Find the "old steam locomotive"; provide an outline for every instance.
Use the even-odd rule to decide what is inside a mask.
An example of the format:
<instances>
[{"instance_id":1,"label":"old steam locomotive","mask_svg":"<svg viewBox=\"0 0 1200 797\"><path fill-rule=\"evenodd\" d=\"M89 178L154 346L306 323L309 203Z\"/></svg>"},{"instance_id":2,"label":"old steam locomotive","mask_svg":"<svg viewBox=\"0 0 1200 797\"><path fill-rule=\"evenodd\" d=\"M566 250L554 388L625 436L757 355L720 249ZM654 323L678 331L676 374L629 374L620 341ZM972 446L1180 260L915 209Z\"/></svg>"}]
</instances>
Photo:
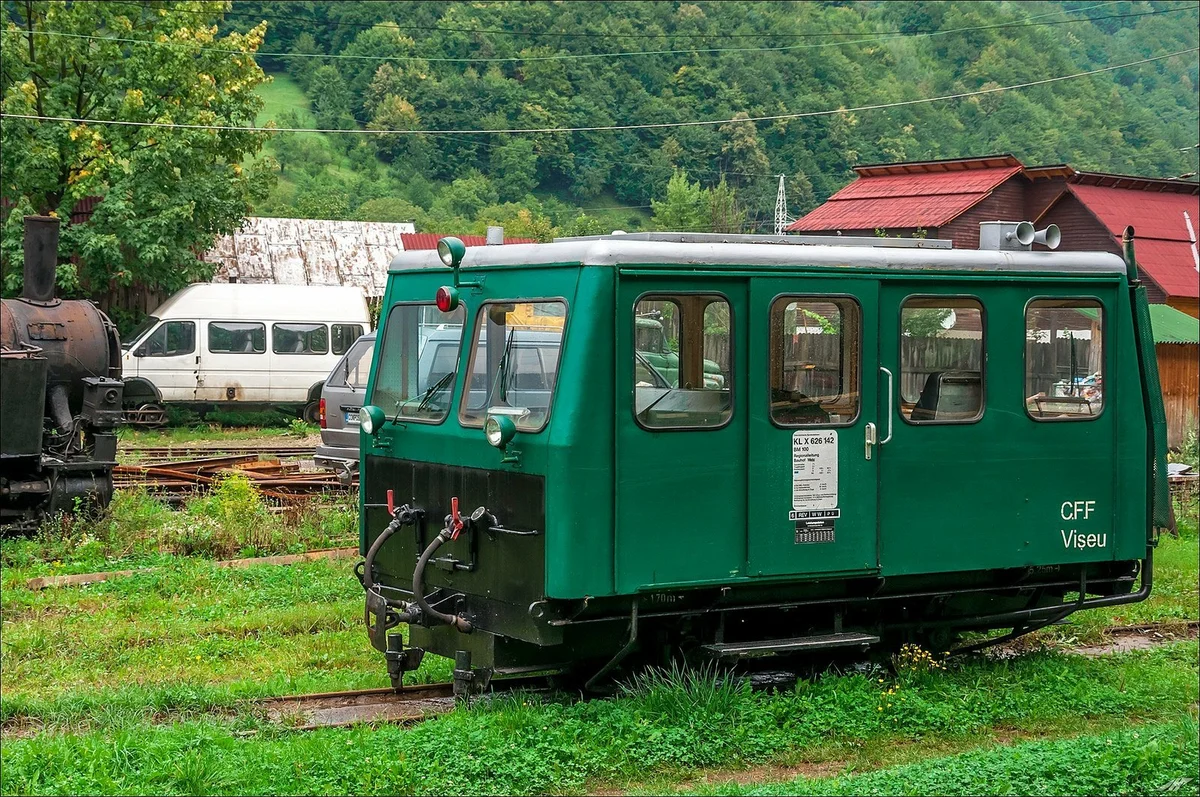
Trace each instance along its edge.
<instances>
[{"instance_id":1,"label":"old steam locomotive","mask_svg":"<svg viewBox=\"0 0 1200 797\"><path fill-rule=\"evenodd\" d=\"M7 531L33 528L44 517L85 504L104 506L112 499L116 444L115 427L121 419L122 391L119 337L114 323L90 301L56 299L55 284L59 220L53 217L31 216L24 218L24 285L21 297L0 302L0 529Z\"/></svg>"}]
</instances>

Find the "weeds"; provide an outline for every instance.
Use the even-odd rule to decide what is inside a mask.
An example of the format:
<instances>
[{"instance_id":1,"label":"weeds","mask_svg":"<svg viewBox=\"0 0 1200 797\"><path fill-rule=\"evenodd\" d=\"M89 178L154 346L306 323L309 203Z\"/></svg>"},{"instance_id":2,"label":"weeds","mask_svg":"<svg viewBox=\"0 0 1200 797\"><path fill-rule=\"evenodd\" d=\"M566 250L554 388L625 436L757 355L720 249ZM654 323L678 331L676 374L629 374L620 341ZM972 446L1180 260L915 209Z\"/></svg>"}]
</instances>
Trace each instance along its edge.
<instances>
[{"instance_id":1,"label":"weeds","mask_svg":"<svg viewBox=\"0 0 1200 797\"><path fill-rule=\"evenodd\" d=\"M32 539L5 539L0 550L0 562L6 567L20 567L38 571L85 572L91 569L116 569L115 564L172 555L197 556L221 559L291 553L352 543L357 537L357 506L351 497L312 498L277 511L268 506L245 475L233 474L221 479L210 492L191 498L179 512L139 488L118 491L107 511L101 515L77 514L55 516L44 522Z\"/></svg>"}]
</instances>

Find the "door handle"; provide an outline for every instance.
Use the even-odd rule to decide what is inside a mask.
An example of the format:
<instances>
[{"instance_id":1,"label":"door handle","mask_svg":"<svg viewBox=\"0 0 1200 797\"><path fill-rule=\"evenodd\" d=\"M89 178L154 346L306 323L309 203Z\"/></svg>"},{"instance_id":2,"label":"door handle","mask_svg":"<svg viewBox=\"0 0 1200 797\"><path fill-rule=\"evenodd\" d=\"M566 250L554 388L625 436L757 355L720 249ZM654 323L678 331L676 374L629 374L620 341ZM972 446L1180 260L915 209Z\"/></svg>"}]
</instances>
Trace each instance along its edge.
<instances>
[{"instance_id":1,"label":"door handle","mask_svg":"<svg viewBox=\"0 0 1200 797\"><path fill-rule=\"evenodd\" d=\"M881 445L888 443L892 437L892 411L894 396L894 380L892 372L886 367L880 366L879 370L886 374L888 379L887 398L885 409L885 413L887 420L887 436L878 442Z\"/></svg>"},{"instance_id":2,"label":"door handle","mask_svg":"<svg viewBox=\"0 0 1200 797\"><path fill-rule=\"evenodd\" d=\"M877 442L877 430L875 424L869 422L865 424L865 460L871 460L873 447Z\"/></svg>"}]
</instances>

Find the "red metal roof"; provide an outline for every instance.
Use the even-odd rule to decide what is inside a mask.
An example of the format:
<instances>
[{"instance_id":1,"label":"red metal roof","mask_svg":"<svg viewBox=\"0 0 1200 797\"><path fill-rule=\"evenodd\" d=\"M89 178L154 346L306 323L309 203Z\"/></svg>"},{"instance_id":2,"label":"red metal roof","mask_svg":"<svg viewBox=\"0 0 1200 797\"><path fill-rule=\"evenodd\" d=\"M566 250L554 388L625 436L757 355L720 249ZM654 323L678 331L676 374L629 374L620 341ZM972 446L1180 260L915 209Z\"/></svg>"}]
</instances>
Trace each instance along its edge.
<instances>
[{"instance_id":1,"label":"red metal roof","mask_svg":"<svg viewBox=\"0 0 1200 797\"><path fill-rule=\"evenodd\" d=\"M1184 214L1189 215L1194 233L1200 234L1200 197L1193 193L1160 192L1134 188L1120 188L1097 185L1069 183L1067 187L1107 229L1119 241L1127 225L1135 228L1135 247L1138 263L1169 296L1200 297L1200 275L1197 271L1192 242Z\"/></svg>"},{"instance_id":2,"label":"red metal roof","mask_svg":"<svg viewBox=\"0 0 1200 797\"><path fill-rule=\"evenodd\" d=\"M1001 183L1022 171L1021 165L1005 165L1001 167L937 173L900 174L861 177L833 195L828 201L788 227L791 232L911 227L941 227L985 198Z\"/></svg>"},{"instance_id":3,"label":"red metal roof","mask_svg":"<svg viewBox=\"0 0 1200 797\"><path fill-rule=\"evenodd\" d=\"M400 238L404 251L429 250L436 249L437 241L446 236L446 233L400 233ZM479 235L457 235L467 247L486 245L486 237ZM537 243L536 239L526 238L505 238L504 244Z\"/></svg>"}]
</instances>

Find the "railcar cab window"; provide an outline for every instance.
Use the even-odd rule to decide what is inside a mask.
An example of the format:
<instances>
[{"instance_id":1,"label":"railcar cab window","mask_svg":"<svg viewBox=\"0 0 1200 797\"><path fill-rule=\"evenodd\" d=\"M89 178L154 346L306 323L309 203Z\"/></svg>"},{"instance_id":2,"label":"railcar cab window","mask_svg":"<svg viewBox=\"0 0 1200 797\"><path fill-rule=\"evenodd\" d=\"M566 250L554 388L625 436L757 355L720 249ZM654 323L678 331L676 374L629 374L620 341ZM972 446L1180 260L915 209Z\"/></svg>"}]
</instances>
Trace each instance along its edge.
<instances>
[{"instance_id":1,"label":"railcar cab window","mask_svg":"<svg viewBox=\"0 0 1200 797\"><path fill-rule=\"evenodd\" d=\"M390 416L405 421L440 422L447 416L451 402L466 311L461 306L449 313L443 313L431 304L400 304L392 307L387 316L373 391L369 403L379 407Z\"/></svg>"},{"instance_id":2,"label":"railcar cab window","mask_svg":"<svg viewBox=\"0 0 1200 797\"><path fill-rule=\"evenodd\" d=\"M364 334L364 329L362 325L356 324L332 324L332 350L333 354L341 355L348 351L355 341Z\"/></svg>"},{"instance_id":3,"label":"railcar cab window","mask_svg":"<svg viewBox=\"0 0 1200 797\"><path fill-rule=\"evenodd\" d=\"M471 354L470 379L464 387L464 396L460 406L460 422L465 426L482 426L488 415L508 415L519 431L540 432L548 420L556 379L566 315L566 304L560 301L536 302L490 302L482 305L477 316Z\"/></svg>"},{"instance_id":4,"label":"railcar cab window","mask_svg":"<svg viewBox=\"0 0 1200 797\"><path fill-rule=\"evenodd\" d=\"M244 353L261 354L266 352L266 329L263 323L208 322L208 350L212 353Z\"/></svg>"},{"instance_id":5,"label":"railcar cab window","mask_svg":"<svg viewBox=\"0 0 1200 797\"><path fill-rule=\"evenodd\" d=\"M1104 405L1103 309L1096 300L1047 299L1031 301L1026 308L1026 377L1025 381L1026 411L1031 418L1041 421L1089 420L1099 415Z\"/></svg>"},{"instance_id":6,"label":"railcar cab window","mask_svg":"<svg viewBox=\"0 0 1200 797\"><path fill-rule=\"evenodd\" d=\"M190 321L170 321L157 328L137 350L137 356L152 357L162 357L186 355L194 353L195 349L195 323Z\"/></svg>"},{"instance_id":7,"label":"railcar cab window","mask_svg":"<svg viewBox=\"0 0 1200 797\"><path fill-rule=\"evenodd\" d=\"M813 424L825 426L853 423L859 412L860 394L861 310L855 300L846 298L800 297L781 297L772 302L770 319L770 408L772 420L779 425L792 426Z\"/></svg>"},{"instance_id":8,"label":"railcar cab window","mask_svg":"<svg viewBox=\"0 0 1200 797\"><path fill-rule=\"evenodd\" d=\"M944 297L911 297L904 302L901 313L899 399L901 416L909 423L971 423L982 417L984 406L983 366L985 361L984 316L982 304L974 298Z\"/></svg>"},{"instance_id":9,"label":"railcar cab window","mask_svg":"<svg viewBox=\"0 0 1200 797\"><path fill-rule=\"evenodd\" d=\"M300 354L323 355L328 352L328 327L324 324L284 323L272 324L272 349L275 354Z\"/></svg>"},{"instance_id":10,"label":"railcar cab window","mask_svg":"<svg viewBox=\"0 0 1200 797\"><path fill-rule=\"evenodd\" d=\"M732 389L730 359L732 340L731 310L727 299L716 295L677 294L668 296L645 295L636 302L633 315L634 414L638 424L650 429L695 429L716 428L728 423L732 413Z\"/></svg>"}]
</instances>

